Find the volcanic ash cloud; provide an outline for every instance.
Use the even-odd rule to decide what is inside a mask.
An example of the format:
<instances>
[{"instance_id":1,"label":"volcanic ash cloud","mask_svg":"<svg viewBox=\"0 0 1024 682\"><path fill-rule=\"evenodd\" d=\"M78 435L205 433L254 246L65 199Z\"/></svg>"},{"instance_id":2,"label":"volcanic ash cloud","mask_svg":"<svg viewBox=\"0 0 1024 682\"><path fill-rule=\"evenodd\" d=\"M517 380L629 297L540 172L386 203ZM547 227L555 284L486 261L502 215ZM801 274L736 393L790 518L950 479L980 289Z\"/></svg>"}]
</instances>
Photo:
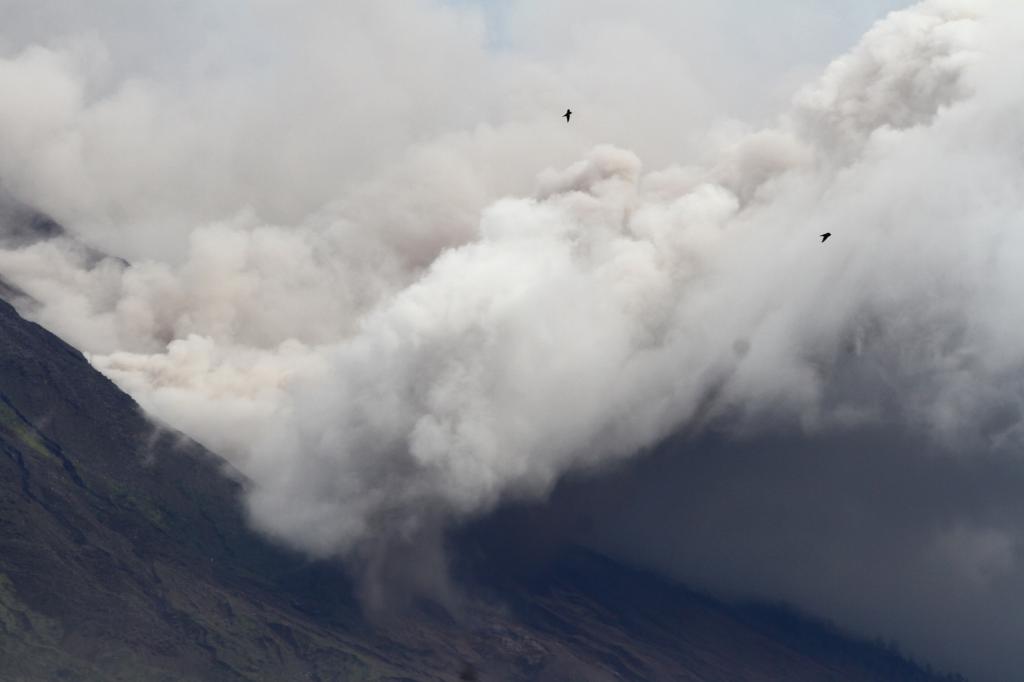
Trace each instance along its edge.
<instances>
[{"instance_id":1,"label":"volcanic ash cloud","mask_svg":"<svg viewBox=\"0 0 1024 682\"><path fill-rule=\"evenodd\" d=\"M544 496L563 475L629 457L690 423L724 415L746 433L780 422L820 431L886 419L869 395L831 390L843 353L873 354L909 398L899 419L953 438L964 437L992 405L1020 401L1019 388L992 379L1020 370L1023 326L1008 306L1020 284L1021 154L1024 100L1007 82L1020 82L1024 55L1013 43L1022 12L1005 4L935 1L891 15L801 93L776 127L733 136L710 162L644 173L636 153L601 145L576 164L540 173L534 195L480 203L486 192L472 182L423 182L403 194L417 169L451 168L457 180L466 154L521 144L523 132L507 127L479 138L443 137L402 157L406 163L295 223L265 221L266 210L240 208L231 218L198 221L172 257L98 262L65 237L0 253L0 270L39 302L32 315L92 352L91 361L158 417L220 451L250 481L248 502L255 524L279 539L318 556L349 555L370 538L413 536L418 530L481 514L507 498ZM30 72L52 76L46 110L91 118L78 135L107 134L110 111L82 110L80 88L56 56L38 50L1 63L4 83ZM78 156L35 127L16 138L17 151L48 149L48 163ZM150 121L159 93L141 86L130 106L117 98L110 109ZM178 210L168 227L189 219ZM1015 426L1000 442L1016 442Z\"/></svg>"}]
</instances>

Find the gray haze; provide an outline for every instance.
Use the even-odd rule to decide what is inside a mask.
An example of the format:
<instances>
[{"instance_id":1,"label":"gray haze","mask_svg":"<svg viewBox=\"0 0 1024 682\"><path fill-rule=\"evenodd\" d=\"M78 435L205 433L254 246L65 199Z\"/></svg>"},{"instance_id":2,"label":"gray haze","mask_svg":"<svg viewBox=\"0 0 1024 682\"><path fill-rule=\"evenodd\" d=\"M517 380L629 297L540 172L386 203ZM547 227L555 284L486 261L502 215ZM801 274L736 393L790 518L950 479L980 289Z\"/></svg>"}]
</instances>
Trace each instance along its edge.
<instances>
[{"instance_id":1,"label":"gray haze","mask_svg":"<svg viewBox=\"0 0 1024 682\"><path fill-rule=\"evenodd\" d=\"M543 499L568 474L604 469L683 431L695 438L711 425L728 445L660 457L680 485L678 499L642 468L622 473L622 519L605 518L593 541L705 587L790 601L868 634L893 633L916 653L997 677L1024 664L1013 634L1024 631L1020 515L1009 488L1019 475L1024 317L1018 302L1023 262L1024 99L1020 93L1024 7L976 0L930 0L878 22L856 46L830 45L838 57L800 87L777 118L767 114L820 59L823 44L776 52L744 73L754 47L817 32L840 37L822 3L787 3L771 14L746 3L640 3L626 13L615 3L514 3L501 9L460 3L283 3L183 3L172 17L99 2L89 13L56 3L5 3L16 18L0 42L0 181L13 196L58 218L70 235L0 252L0 274L38 301L30 314L74 343L154 415L210 445L248 478L251 519L263 531L311 554L377 567L391 548L437 540L449 524L479 516L512 499ZM121 257L100 262L77 241ZM570 126L557 117L567 105L577 112Z\"/></svg>"},{"instance_id":2,"label":"gray haze","mask_svg":"<svg viewBox=\"0 0 1024 682\"><path fill-rule=\"evenodd\" d=\"M529 516L530 525L557 533L549 542L571 538L729 598L780 601L864 635L897 641L904 652L947 670L960 670L979 680L1009 680L1018 678L1024 574L1020 569L1020 540L1022 535L1024 468L1015 452L998 455L983 449L949 451L890 424L809 437L795 428L750 440L721 436L674 442L629 467L562 485L551 502Z\"/></svg>"}]
</instances>

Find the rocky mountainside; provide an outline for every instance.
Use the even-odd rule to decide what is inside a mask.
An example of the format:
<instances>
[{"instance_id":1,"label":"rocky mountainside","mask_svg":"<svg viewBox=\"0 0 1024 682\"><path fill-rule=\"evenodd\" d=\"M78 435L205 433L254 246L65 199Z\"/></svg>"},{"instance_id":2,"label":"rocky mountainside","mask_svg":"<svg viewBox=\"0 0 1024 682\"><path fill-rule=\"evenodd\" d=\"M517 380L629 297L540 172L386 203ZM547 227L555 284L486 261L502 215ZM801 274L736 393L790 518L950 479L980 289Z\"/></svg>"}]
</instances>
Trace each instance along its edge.
<instances>
[{"instance_id":1,"label":"rocky mountainside","mask_svg":"<svg viewBox=\"0 0 1024 682\"><path fill-rule=\"evenodd\" d=\"M469 680L804 680L940 680L885 648L853 641L829 629L782 612L733 608L580 550L568 550L532 573L475 579L457 619L438 609L414 607L402 617L371 625L361 613L350 581L337 565L311 562L269 545L246 526L240 502L241 485L224 474L223 463L196 443L152 424L129 397L93 369L79 352L0 301L0 679L10 681Z\"/></svg>"}]
</instances>

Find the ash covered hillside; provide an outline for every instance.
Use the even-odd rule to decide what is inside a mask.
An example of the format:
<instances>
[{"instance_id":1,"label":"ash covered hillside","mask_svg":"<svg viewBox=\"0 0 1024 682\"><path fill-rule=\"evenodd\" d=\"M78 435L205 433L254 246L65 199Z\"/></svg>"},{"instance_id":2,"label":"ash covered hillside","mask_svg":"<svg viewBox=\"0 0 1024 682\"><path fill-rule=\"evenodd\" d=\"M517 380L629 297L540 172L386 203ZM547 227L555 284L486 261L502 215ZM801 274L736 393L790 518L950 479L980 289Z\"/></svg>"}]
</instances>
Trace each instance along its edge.
<instances>
[{"instance_id":1,"label":"ash covered hillside","mask_svg":"<svg viewBox=\"0 0 1024 682\"><path fill-rule=\"evenodd\" d=\"M132 400L91 367L79 352L0 301L0 678L19 682L141 680L592 680L940 680L888 650L851 640L830 629L794 617L729 607L583 551L568 549L527 572L501 574L489 560L466 562L464 591L455 618L433 604L414 602L370 622L363 616L350 581L334 562L313 562L274 548L247 528L240 499L244 486L230 477L221 460L181 435L155 427ZM454 554L480 557L479 544L464 538ZM490 545L503 542L490 531Z\"/></svg>"}]
</instances>

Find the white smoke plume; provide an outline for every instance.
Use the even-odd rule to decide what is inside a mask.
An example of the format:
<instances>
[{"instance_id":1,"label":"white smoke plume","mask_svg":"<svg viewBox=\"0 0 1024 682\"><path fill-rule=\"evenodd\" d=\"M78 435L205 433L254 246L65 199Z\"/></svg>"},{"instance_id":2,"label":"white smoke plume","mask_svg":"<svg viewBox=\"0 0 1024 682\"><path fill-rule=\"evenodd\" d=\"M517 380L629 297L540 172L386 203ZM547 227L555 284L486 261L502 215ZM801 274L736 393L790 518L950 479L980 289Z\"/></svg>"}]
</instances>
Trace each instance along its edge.
<instances>
[{"instance_id":1,"label":"white smoke plume","mask_svg":"<svg viewBox=\"0 0 1024 682\"><path fill-rule=\"evenodd\" d=\"M992 406L1020 408L1024 318L1017 303L1023 269L1024 97L1014 85L1024 76L1024 8L975 0L930 0L885 18L798 94L785 116L759 130L721 123L707 142L695 133L710 128L715 96L671 49L610 22L581 41L591 71L570 59L555 66L492 48L480 14L426 3L311 4L302 18L274 3L255 3L229 46L203 38L177 68L142 63L128 72L118 59L134 50L89 37L13 45L0 63L0 93L17 93L0 112L0 178L12 195L57 217L78 241L124 258L101 260L64 237L0 251L0 273L39 302L32 316L89 352L91 361L158 417L222 453L250 481L249 508L256 526L316 556L349 556L381 538L401 538L485 513L509 498L542 497L564 476L633 456L693 422L728 414L736 431L750 434L782 423L818 434L891 419L867 393L831 391L847 355L866 356L880 368L873 380L899 384L904 421L954 447L1007 450L1022 444L1019 418L977 436ZM936 551L981 552L980 563L964 560L973 581L1017 569L1020 537L955 525ZM666 111L692 117L666 120L660 111L625 133L632 104L588 120L584 102L600 103L602 87L638 80L672 84ZM651 69L616 74L616 58L586 47L604 40L623 46ZM578 112L571 125L552 121L568 102ZM225 63L224 50L242 50L248 59ZM668 163L669 142L682 165ZM262 41L271 26L280 41Z\"/></svg>"}]
</instances>

